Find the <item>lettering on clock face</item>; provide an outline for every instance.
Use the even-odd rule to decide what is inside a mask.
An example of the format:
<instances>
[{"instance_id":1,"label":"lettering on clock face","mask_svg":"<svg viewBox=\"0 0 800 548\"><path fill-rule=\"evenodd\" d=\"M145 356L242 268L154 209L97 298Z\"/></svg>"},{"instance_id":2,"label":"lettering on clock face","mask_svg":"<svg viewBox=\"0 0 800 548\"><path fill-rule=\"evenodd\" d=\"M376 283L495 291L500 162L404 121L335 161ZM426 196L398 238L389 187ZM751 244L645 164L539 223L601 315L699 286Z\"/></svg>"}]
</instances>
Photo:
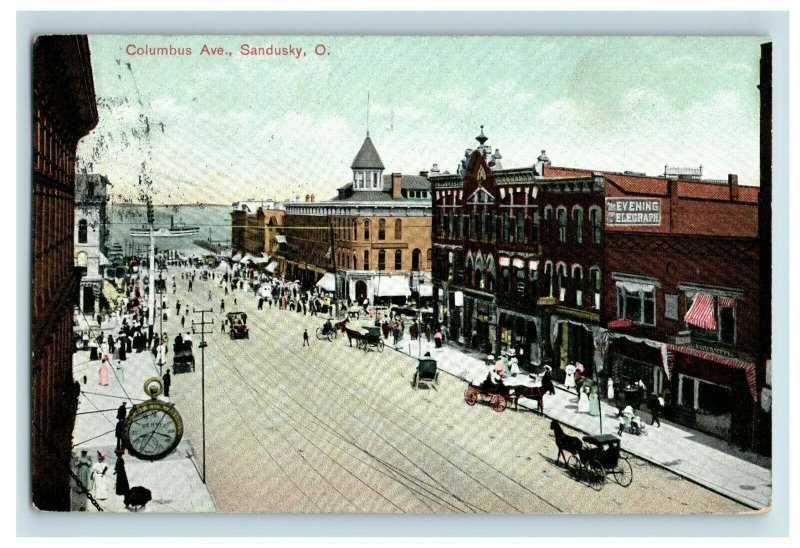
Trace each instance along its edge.
<instances>
[{"instance_id":1,"label":"lettering on clock face","mask_svg":"<svg viewBox=\"0 0 800 548\"><path fill-rule=\"evenodd\" d=\"M127 429L127 438L132 450L140 456L146 458L150 456L157 458L166 454L176 445L182 435L182 426L180 416L173 416L178 413L170 409L166 410L160 407L148 408L146 403L144 408L138 411Z\"/></svg>"}]
</instances>

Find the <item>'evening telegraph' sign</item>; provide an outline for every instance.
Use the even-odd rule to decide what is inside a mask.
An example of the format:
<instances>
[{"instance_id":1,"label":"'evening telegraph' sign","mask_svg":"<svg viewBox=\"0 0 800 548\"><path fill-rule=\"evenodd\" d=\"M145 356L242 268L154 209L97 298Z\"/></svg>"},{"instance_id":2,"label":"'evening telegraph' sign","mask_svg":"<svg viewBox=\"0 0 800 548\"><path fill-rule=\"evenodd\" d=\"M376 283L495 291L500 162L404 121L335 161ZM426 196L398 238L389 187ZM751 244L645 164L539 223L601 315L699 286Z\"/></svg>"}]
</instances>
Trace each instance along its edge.
<instances>
[{"instance_id":1,"label":"'evening telegraph' sign","mask_svg":"<svg viewBox=\"0 0 800 548\"><path fill-rule=\"evenodd\" d=\"M631 198L609 197L606 200L606 224L610 226L638 225L657 226L661 225L661 204L659 199L647 198Z\"/></svg>"}]
</instances>

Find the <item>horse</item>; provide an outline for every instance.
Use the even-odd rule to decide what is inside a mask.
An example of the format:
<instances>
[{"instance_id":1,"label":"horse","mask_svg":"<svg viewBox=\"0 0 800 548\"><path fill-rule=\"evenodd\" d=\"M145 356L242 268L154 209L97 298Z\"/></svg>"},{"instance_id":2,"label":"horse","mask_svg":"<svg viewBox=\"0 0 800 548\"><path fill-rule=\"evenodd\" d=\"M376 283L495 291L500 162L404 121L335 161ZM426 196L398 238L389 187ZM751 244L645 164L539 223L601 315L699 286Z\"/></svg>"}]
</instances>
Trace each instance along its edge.
<instances>
[{"instance_id":1,"label":"horse","mask_svg":"<svg viewBox=\"0 0 800 548\"><path fill-rule=\"evenodd\" d=\"M344 330L348 338L349 346L353 347L352 346L352 340L356 340L357 344L357 348L361 347L362 342L365 343L366 339L365 335L360 332L361 331L352 330L344 326Z\"/></svg>"},{"instance_id":2,"label":"horse","mask_svg":"<svg viewBox=\"0 0 800 548\"><path fill-rule=\"evenodd\" d=\"M550 428L554 431L556 444L558 449L556 464L563 456L565 465L567 464L567 458L564 451L573 455L579 452L583 447L583 443L579 438L565 434L560 424L556 420L552 420Z\"/></svg>"},{"instance_id":3,"label":"horse","mask_svg":"<svg viewBox=\"0 0 800 548\"><path fill-rule=\"evenodd\" d=\"M514 411L518 410L518 402L519 398L525 398L533 400L537 402L537 408L540 414L543 415L543 402L544 396L550 392L547 387L542 386L538 387L519 386L515 388L513 397L514 407Z\"/></svg>"}]
</instances>

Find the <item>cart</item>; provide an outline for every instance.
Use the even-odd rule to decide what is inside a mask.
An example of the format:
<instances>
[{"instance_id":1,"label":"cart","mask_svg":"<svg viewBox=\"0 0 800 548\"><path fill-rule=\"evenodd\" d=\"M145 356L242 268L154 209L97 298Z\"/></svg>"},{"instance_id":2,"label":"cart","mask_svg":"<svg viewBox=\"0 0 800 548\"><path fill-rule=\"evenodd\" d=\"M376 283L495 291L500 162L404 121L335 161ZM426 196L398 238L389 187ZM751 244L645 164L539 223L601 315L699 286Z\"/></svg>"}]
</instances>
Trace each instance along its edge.
<instances>
[{"instance_id":1,"label":"cart","mask_svg":"<svg viewBox=\"0 0 800 548\"><path fill-rule=\"evenodd\" d=\"M332 342L337 336L338 329L333 324L327 323L322 326L316 329L316 338L319 340L327 340Z\"/></svg>"},{"instance_id":2,"label":"cart","mask_svg":"<svg viewBox=\"0 0 800 548\"><path fill-rule=\"evenodd\" d=\"M632 467L627 456L620 450L621 439L613 434L599 434L601 435L584 436L583 441L587 444L576 454L571 455L567 462L567 467L572 476L581 481L585 482L597 490L603 489L608 474L612 475L616 483L623 487L627 487L632 483L633 475Z\"/></svg>"},{"instance_id":3,"label":"cart","mask_svg":"<svg viewBox=\"0 0 800 548\"><path fill-rule=\"evenodd\" d=\"M173 360L172 369L174 374L178 374L194 372L195 368L195 362L192 350L192 341L187 341L175 342L173 346Z\"/></svg>"},{"instance_id":4,"label":"cart","mask_svg":"<svg viewBox=\"0 0 800 548\"><path fill-rule=\"evenodd\" d=\"M432 385L438 390L439 374L436 361L429 358L424 358L419 360L416 372L414 374L412 382L412 387L415 389L424 384L429 387Z\"/></svg>"},{"instance_id":5,"label":"cart","mask_svg":"<svg viewBox=\"0 0 800 548\"><path fill-rule=\"evenodd\" d=\"M488 401L490 407L497 412L501 412L505 410L511 397L511 388L502 384L487 383L485 382L480 385L471 384L466 390L464 394L465 401L468 405L473 406L480 401Z\"/></svg>"},{"instance_id":6,"label":"cart","mask_svg":"<svg viewBox=\"0 0 800 548\"><path fill-rule=\"evenodd\" d=\"M243 312L230 312L226 315L230 326L229 335L231 339L238 339L249 338L249 330L246 324L247 318L247 314Z\"/></svg>"}]
</instances>

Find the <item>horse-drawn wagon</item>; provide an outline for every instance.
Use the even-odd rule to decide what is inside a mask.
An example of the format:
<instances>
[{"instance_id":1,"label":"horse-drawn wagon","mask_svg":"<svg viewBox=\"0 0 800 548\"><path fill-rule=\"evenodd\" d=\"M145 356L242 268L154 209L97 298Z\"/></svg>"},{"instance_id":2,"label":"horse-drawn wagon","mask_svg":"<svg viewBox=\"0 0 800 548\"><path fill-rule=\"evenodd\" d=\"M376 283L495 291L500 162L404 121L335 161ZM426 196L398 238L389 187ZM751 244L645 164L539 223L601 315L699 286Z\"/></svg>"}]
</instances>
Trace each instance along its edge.
<instances>
[{"instance_id":1,"label":"horse-drawn wagon","mask_svg":"<svg viewBox=\"0 0 800 548\"><path fill-rule=\"evenodd\" d=\"M572 454L567 461L567 467L572 476L587 483L597 490L601 489L605 483L607 475L611 474L616 482L623 487L628 487L632 482L633 474L632 467L627 457L621 450L621 439L614 434L598 434L600 435L584 436L583 440L586 444L576 454Z\"/></svg>"},{"instance_id":2,"label":"horse-drawn wagon","mask_svg":"<svg viewBox=\"0 0 800 548\"><path fill-rule=\"evenodd\" d=\"M414 374L412 381L412 387L416 389L421 385L424 384L429 387L432 385L438 389L439 373L436 361L430 358L423 358L418 361L417 369Z\"/></svg>"}]
</instances>

